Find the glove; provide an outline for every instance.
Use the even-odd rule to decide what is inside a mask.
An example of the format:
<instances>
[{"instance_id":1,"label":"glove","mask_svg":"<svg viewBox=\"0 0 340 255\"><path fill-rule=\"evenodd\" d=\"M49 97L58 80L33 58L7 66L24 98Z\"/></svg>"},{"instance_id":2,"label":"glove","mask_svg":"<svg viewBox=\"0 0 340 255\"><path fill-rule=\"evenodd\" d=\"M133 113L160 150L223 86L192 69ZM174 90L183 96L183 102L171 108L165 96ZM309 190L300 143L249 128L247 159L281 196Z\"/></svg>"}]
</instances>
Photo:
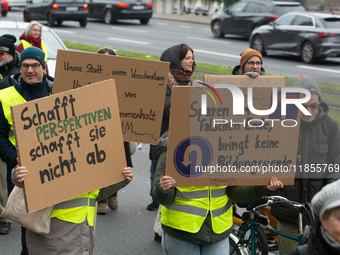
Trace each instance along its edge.
<instances>
[{"instance_id":1,"label":"glove","mask_svg":"<svg viewBox=\"0 0 340 255\"><path fill-rule=\"evenodd\" d=\"M254 72L248 72L244 74L247 75L252 78L256 78L260 75L258 73Z\"/></svg>"}]
</instances>

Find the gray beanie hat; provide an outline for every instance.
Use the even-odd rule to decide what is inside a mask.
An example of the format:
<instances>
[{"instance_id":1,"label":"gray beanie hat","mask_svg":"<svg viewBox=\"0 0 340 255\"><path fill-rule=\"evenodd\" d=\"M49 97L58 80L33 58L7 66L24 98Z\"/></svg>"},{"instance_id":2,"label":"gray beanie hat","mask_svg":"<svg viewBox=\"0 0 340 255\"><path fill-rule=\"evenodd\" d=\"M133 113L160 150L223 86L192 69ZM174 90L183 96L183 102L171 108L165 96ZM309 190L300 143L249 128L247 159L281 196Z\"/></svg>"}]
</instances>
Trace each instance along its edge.
<instances>
[{"instance_id":1,"label":"gray beanie hat","mask_svg":"<svg viewBox=\"0 0 340 255\"><path fill-rule=\"evenodd\" d=\"M45 53L41 50L39 48L33 47L28 47L23 51L21 52L20 57L20 67L22 62L22 61L26 59L34 59L40 62L44 70L45 68L46 70L45 65L46 65L45 60Z\"/></svg>"},{"instance_id":2,"label":"gray beanie hat","mask_svg":"<svg viewBox=\"0 0 340 255\"><path fill-rule=\"evenodd\" d=\"M326 210L338 207L340 206L340 179L336 181L323 187L322 190L317 193L313 198L311 202L312 203L312 207L315 213L319 215L320 221L326 211Z\"/></svg>"},{"instance_id":3,"label":"gray beanie hat","mask_svg":"<svg viewBox=\"0 0 340 255\"><path fill-rule=\"evenodd\" d=\"M321 91L317 83L312 79L311 79L304 75L300 75L296 80L293 86L297 86L302 87L312 92L316 93L319 97L320 103L322 100L322 96Z\"/></svg>"}]
</instances>

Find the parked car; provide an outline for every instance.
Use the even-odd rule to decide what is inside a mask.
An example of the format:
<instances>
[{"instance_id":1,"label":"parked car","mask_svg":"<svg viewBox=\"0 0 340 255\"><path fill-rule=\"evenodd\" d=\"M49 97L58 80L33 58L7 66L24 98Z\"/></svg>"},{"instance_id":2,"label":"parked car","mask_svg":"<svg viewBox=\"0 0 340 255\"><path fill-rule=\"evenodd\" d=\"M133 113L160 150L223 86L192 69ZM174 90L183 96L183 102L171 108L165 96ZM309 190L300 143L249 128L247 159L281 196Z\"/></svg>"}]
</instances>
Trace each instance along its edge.
<instances>
[{"instance_id":1,"label":"parked car","mask_svg":"<svg viewBox=\"0 0 340 255\"><path fill-rule=\"evenodd\" d=\"M64 44L58 36L49 28L45 26L42 26L42 40L46 45L48 52L48 56L47 63L49 71L49 75L54 77L55 72L56 62L57 53L58 49L67 50L66 46ZM21 43L19 39L22 34L29 24L29 23L25 22L5 21L0 21L0 36L4 34L12 34L17 37L16 47Z\"/></svg>"},{"instance_id":2,"label":"parked car","mask_svg":"<svg viewBox=\"0 0 340 255\"><path fill-rule=\"evenodd\" d=\"M104 20L106 24L111 24L115 23L119 19L138 19L143 25L147 24L152 16L152 3L147 0L87 0L89 7L89 17Z\"/></svg>"},{"instance_id":3,"label":"parked car","mask_svg":"<svg viewBox=\"0 0 340 255\"><path fill-rule=\"evenodd\" d=\"M336 15L321 13L299 12L293 12L284 15L275 21L267 25L262 26L254 30L250 39L250 47L261 52L263 56L268 52L278 52L286 54L301 56L303 62L308 63L314 62L318 59L330 57L340 57L340 15Z\"/></svg>"},{"instance_id":4,"label":"parked car","mask_svg":"<svg viewBox=\"0 0 340 255\"><path fill-rule=\"evenodd\" d=\"M305 11L304 7L298 2L288 2L265 0L241 0L228 8L222 12L213 15L211 22L211 29L215 37L223 38L225 34L230 34L242 36L248 39L253 30L258 27L269 23L275 20L280 16L291 11Z\"/></svg>"},{"instance_id":5,"label":"parked car","mask_svg":"<svg viewBox=\"0 0 340 255\"><path fill-rule=\"evenodd\" d=\"M29 22L32 20L47 20L47 25L50 27L54 26L56 21L59 26L60 26L64 20L74 21L78 21L81 27L85 27L87 25L88 9L88 4L83 0L28 0L28 3L23 11L24 21Z\"/></svg>"},{"instance_id":6,"label":"parked car","mask_svg":"<svg viewBox=\"0 0 340 255\"><path fill-rule=\"evenodd\" d=\"M12 7L25 7L27 3L26 0L8 0L8 6L10 11Z\"/></svg>"},{"instance_id":7,"label":"parked car","mask_svg":"<svg viewBox=\"0 0 340 255\"><path fill-rule=\"evenodd\" d=\"M8 2L7 0L1 0L1 13L2 17L6 17L9 9Z\"/></svg>"}]
</instances>

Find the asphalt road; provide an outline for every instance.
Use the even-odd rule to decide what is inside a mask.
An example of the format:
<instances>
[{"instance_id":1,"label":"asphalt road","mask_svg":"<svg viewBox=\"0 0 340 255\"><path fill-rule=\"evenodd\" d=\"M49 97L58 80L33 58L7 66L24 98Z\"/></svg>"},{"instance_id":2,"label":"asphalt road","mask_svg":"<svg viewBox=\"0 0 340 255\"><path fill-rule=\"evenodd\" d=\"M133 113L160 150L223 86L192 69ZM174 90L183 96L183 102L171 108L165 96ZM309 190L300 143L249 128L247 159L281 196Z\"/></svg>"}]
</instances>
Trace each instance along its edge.
<instances>
[{"instance_id":1,"label":"asphalt road","mask_svg":"<svg viewBox=\"0 0 340 255\"><path fill-rule=\"evenodd\" d=\"M148 25L140 25L139 20L123 21L113 25L108 25L99 21L91 20L85 28L81 28L78 22L63 22L62 27L54 27L53 29L61 39L100 47L105 46L132 51L159 55L167 48L173 45L181 43L186 43L194 49L196 61L204 63L220 65L233 66L238 65L240 57L238 54L249 47L249 42L243 39L231 36L227 36L224 38L214 38L209 25L158 19L151 19ZM264 58L264 67L268 73L277 74L281 74L295 77L304 74L317 80L329 81L333 83L340 84L340 58L330 58L320 61L316 64L304 64L298 57L278 56L270 55ZM22 11L11 11L5 19L23 21ZM45 20L40 22L46 24Z\"/></svg>"}]
</instances>

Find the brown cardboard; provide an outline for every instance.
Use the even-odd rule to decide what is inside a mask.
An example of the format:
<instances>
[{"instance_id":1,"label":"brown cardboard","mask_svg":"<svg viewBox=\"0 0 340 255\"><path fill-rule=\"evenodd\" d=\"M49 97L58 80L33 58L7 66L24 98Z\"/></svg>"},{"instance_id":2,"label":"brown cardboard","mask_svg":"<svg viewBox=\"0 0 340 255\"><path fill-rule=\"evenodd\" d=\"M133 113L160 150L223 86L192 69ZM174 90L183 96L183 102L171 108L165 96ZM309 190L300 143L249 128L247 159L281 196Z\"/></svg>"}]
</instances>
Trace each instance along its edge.
<instances>
[{"instance_id":1,"label":"brown cardboard","mask_svg":"<svg viewBox=\"0 0 340 255\"><path fill-rule=\"evenodd\" d=\"M119 114L116 90L114 80L110 79L99 83L35 100L11 107L12 112L19 163L29 169L24 181L24 188L28 213L32 212L103 187L125 180L122 171L126 164ZM112 100L103 100L103 95L107 95ZM63 171L65 175L61 174L61 161L64 166ZM47 121L43 118L43 113L47 115ZM57 146L60 142L62 147ZM68 146L68 141L72 142Z\"/></svg>"},{"instance_id":2,"label":"brown cardboard","mask_svg":"<svg viewBox=\"0 0 340 255\"><path fill-rule=\"evenodd\" d=\"M222 106L214 93L208 89L215 98L216 105L211 97L207 95L207 115L203 116L199 114L201 110L201 95L207 93L198 87L173 87L172 94L172 100L167 157L166 175L172 176L176 181L176 186L229 185L268 185L270 178L274 176L283 181L286 186L294 183L295 169L299 131L299 121L295 127L282 127L281 120L286 126L294 123L285 121L285 117L278 113L280 120L275 122L270 130L273 121L266 121L270 116L257 116L250 112L245 111L245 115L233 115L233 98L231 92L227 89L215 89L221 98ZM266 87L253 88L254 107L259 110L270 109L272 88ZM263 165L268 166L265 161L269 161L272 166L281 164L291 166L290 169L275 169L279 172L266 173L262 174L264 168L256 169L256 173L240 173L241 166L252 165L261 166L260 159ZM195 172L196 166L217 166L233 166L235 163L236 171L213 173L202 172L200 176ZM248 118L259 119L263 121L265 129L252 128L248 124ZM213 119L223 119L228 120L228 125L219 125L213 128ZM240 87L244 94L245 107L247 107L247 88ZM292 117L296 120L300 120L300 112L296 109L296 114ZM230 121L243 123L244 119L246 124L230 126ZM255 126L259 121L250 121L251 125ZM189 164L194 167L190 170L186 168ZM277 117L274 113L270 118ZM190 137L190 143L187 142ZM250 162L245 164L246 160Z\"/></svg>"},{"instance_id":3,"label":"brown cardboard","mask_svg":"<svg viewBox=\"0 0 340 255\"><path fill-rule=\"evenodd\" d=\"M240 87L284 87L285 83L284 76L260 76L256 78L252 78L246 75L204 75L204 82L209 85L215 87L216 84L227 84L234 85Z\"/></svg>"},{"instance_id":4,"label":"brown cardboard","mask_svg":"<svg viewBox=\"0 0 340 255\"><path fill-rule=\"evenodd\" d=\"M169 63L165 62L138 59L116 56L112 56L92 53L58 50L55 79L54 84L53 93L58 93L111 78L115 79L117 91L123 136L125 141L156 144L159 138L161 126L169 67ZM106 94L103 94L103 99L111 100Z\"/></svg>"}]
</instances>

